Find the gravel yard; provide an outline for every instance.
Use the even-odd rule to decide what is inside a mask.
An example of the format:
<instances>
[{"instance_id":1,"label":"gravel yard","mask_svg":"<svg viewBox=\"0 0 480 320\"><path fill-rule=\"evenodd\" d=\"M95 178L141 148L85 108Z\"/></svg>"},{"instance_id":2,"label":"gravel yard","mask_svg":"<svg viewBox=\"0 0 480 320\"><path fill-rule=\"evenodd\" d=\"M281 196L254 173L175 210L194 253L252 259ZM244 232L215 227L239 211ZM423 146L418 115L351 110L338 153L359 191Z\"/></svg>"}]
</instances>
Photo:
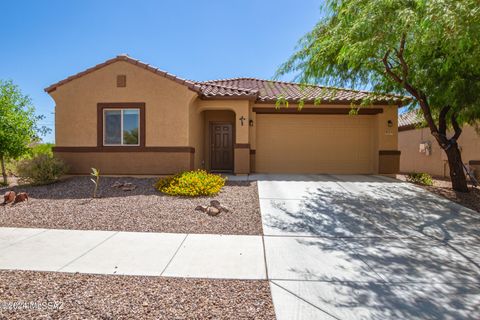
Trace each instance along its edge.
<instances>
[{"instance_id":1,"label":"gravel yard","mask_svg":"<svg viewBox=\"0 0 480 320\"><path fill-rule=\"evenodd\" d=\"M178 278L90 275L21 271L0 271L0 319L34 319L41 318L48 319L162 319L275 319L274 311L268 281L182 279ZM9 303L29 303L27 302L44 303L46 308L23 310L8 310Z\"/></svg>"},{"instance_id":2,"label":"gravel yard","mask_svg":"<svg viewBox=\"0 0 480 320\"><path fill-rule=\"evenodd\" d=\"M421 187L431 192L446 198L450 200L458 203L466 207L476 211L480 213L480 188L470 188L470 192L466 193L458 192L454 191L451 187L451 183L448 179L435 178L434 176L433 181L434 185L430 186L418 185ZM406 181L406 175L397 175L397 178L401 180Z\"/></svg>"},{"instance_id":3,"label":"gravel yard","mask_svg":"<svg viewBox=\"0 0 480 320\"><path fill-rule=\"evenodd\" d=\"M234 234L257 235L262 234L262 228L257 188L256 182L228 182L217 196L192 198L167 196L160 193L153 188L156 178L125 178L101 177L100 198L92 199L93 185L89 177L72 177L63 181L43 186L24 186L0 189L3 193L11 189L17 192L27 191L31 200L26 202L0 207L0 227L27 227L69 229L157 232ZM231 211L215 217L194 210L197 205L208 205L211 199L219 200L221 204ZM137 188L132 191L124 191L111 187L116 181L133 183Z\"/></svg>"}]
</instances>

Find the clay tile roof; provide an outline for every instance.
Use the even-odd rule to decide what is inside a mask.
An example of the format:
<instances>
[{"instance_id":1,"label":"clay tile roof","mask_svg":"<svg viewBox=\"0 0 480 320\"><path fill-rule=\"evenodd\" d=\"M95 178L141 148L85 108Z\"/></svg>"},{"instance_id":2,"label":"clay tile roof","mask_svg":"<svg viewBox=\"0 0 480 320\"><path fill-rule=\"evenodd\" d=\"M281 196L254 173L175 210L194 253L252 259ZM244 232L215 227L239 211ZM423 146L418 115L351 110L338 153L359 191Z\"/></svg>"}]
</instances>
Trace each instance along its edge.
<instances>
[{"instance_id":1,"label":"clay tile roof","mask_svg":"<svg viewBox=\"0 0 480 320\"><path fill-rule=\"evenodd\" d=\"M222 97L227 98L243 97L258 98L258 90L254 90L246 88L241 88L229 86L206 82L198 82L201 88L201 93L204 98L218 98Z\"/></svg>"},{"instance_id":2,"label":"clay tile roof","mask_svg":"<svg viewBox=\"0 0 480 320\"><path fill-rule=\"evenodd\" d=\"M403 129L414 128L418 126L423 123L423 120L421 116L418 112L417 110L413 110L400 114L398 117L398 125L399 129Z\"/></svg>"},{"instance_id":3,"label":"clay tile roof","mask_svg":"<svg viewBox=\"0 0 480 320\"><path fill-rule=\"evenodd\" d=\"M229 87L254 90L258 92L258 96L257 100L261 102L275 102L281 97L291 102L296 102L303 100L306 102L313 102L317 99L334 103L344 103L348 104L352 102L357 102L369 97L376 103L387 103L389 102L401 104L405 101L406 97L395 95L378 95L374 96L371 92L314 85L304 85L297 83L265 80L253 78L233 78L229 79L224 79L201 82L203 84L214 84Z\"/></svg>"},{"instance_id":4,"label":"clay tile roof","mask_svg":"<svg viewBox=\"0 0 480 320\"><path fill-rule=\"evenodd\" d=\"M250 99L261 102L276 102L280 97L290 102L298 102L301 100L311 103L320 99L320 102L341 103L349 104L352 102L359 102L363 99L368 97L372 98L373 103L385 103L404 104L409 98L396 95L374 95L370 92L339 88L327 87L312 85L302 85L297 83L265 80L253 78L236 78L206 81L200 82L184 79L159 69L127 55L123 54L60 81L46 88L45 91L49 93L55 90L62 85L115 62L120 61L124 61L145 69L166 78L186 86L191 90L197 92L202 99Z\"/></svg>"}]
</instances>

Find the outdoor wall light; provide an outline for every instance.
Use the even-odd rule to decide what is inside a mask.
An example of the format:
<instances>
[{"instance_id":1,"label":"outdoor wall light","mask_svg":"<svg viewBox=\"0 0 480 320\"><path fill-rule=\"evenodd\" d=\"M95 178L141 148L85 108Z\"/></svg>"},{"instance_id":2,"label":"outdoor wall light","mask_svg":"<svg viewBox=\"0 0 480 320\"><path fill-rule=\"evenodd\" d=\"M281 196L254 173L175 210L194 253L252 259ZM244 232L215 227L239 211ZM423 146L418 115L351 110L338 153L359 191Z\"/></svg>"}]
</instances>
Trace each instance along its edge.
<instances>
[{"instance_id":1,"label":"outdoor wall light","mask_svg":"<svg viewBox=\"0 0 480 320\"><path fill-rule=\"evenodd\" d=\"M253 120L250 119L249 122L249 126L252 127L253 127L254 123Z\"/></svg>"},{"instance_id":2,"label":"outdoor wall light","mask_svg":"<svg viewBox=\"0 0 480 320\"><path fill-rule=\"evenodd\" d=\"M393 121L392 120L388 120L387 124L389 128L390 127L393 127Z\"/></svg>"}]
</instances>

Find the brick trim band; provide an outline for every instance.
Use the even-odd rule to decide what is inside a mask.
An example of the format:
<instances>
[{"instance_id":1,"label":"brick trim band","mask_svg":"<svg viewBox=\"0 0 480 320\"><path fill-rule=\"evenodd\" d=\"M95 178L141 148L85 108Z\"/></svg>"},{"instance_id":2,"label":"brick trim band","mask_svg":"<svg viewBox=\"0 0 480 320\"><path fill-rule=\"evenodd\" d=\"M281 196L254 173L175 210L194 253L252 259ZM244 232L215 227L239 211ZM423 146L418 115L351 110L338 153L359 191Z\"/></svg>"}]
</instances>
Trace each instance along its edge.
<instances>
[{"instance_id":1,"label":"brick trim band","mask_svg":"<svg viewBox=\"0 0 480 320\"><path fill-rule=\"evenodd\" d=\"M53 152L79 152L81 153L90 152L149 152L177 153L195 153L195 148L186 146L178 146L152 147L144 147L140 146L124 147L119 147L115 146L109 147L63 147L53 147Z\"/></svg>"},{"instance_id":2,"label":"brick trim band","mask_svg":"<svg viewBox=\"0 0 480 320\"><path fill-rule=\"evenodd\" d=\"M397 150L379 150L379 155L400 155L401 153L401 151Z\"/></svg>"}]
</instances>

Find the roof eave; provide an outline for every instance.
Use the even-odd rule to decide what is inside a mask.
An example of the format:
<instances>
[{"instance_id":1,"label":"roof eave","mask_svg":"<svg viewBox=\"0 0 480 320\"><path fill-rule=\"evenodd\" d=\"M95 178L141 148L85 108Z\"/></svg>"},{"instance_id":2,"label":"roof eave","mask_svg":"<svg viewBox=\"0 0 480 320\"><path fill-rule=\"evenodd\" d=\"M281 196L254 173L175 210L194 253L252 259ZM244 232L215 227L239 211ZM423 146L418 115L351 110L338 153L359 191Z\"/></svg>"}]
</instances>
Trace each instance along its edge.
<instances>
[{"instance_id":1,"label":"roof eave","mask_svg":"<svg viewBox=\"0 0 480 320\"><path fill-rule=\"evenodd\" d=\"M246 100L255 101L257 100L257 96L255 95L218 95L214 96L210 95L201 95L199 96L201 100Z\"/></svg>"},{"instance_id":2,"label":"roof eave","mask_svg":"<svg viewBox=\"0 0 480 320\"><path fill-rule=\"evenodd\" d=\"M343 105L350 104L354 103L360 105L362 101L358 100L342 100L336 99L330 100L326 99L321 101L319 105L326 104L334 104ZM373 101L371 105L387 105L389 104L398 106L402 106L403 102L400 100L393 100L391 101ZM272 98L260 98L255 102L260 103L274 103L278 101L278 98ZM307 100L303 100L303 103L308 104L316 104L316 101L313 99L309 99ZM300 103L302 99L285 99L290 103Z\"/></svg>"}]
</instances>

